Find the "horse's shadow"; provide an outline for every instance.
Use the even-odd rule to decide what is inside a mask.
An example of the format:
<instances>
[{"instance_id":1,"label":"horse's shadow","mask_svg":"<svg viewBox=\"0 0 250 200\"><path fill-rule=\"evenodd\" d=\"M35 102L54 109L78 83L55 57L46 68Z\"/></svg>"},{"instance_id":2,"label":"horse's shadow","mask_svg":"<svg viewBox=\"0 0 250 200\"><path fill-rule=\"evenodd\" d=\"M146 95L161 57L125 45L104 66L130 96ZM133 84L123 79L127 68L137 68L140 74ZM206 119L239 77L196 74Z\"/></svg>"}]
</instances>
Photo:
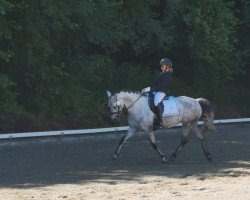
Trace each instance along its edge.
<instances>
[{"instance_id":1,"label":"horse's shadow","mask_svg":"<svg viewBox=\"0 0 250 200\"><path fill-rule=\"evenodd\" d=\"M219 129L219 131L211 135L207 138L207 142L214 160L213 163L208 163L203 153L200 145L195 137L190 137L189 141L173 164L163 164L155 152L151 147L149 142L146 137L142 136L133 138L126 143L118 160L112 162L111 157L119 139L99 140L81 140L80 142L68 143L31 144L12 146L4 146L0 147L1 154L0 159L0 187L5 188L28 188L68 183L81 184L92 182L103 182L109 184L117 184L120 180L142 182L144 177L151 176L163 176L183 179L189 176L194 176L201 180L213 176L250 176L250 158L250 134L248 133L250 129L250 124L238 127L234 126ZM181 133L170 133L164 134L158 133L156 137L160 147L169 157L180 141Z\"/></svg>"}]
</instances>

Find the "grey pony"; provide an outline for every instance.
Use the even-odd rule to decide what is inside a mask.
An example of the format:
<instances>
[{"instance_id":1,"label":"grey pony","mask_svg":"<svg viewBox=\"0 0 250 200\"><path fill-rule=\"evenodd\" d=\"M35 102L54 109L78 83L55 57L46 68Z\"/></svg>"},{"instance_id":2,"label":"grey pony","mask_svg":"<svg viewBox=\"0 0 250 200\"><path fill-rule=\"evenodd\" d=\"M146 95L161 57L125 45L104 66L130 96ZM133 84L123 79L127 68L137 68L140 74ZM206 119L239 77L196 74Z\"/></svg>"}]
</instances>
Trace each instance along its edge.
<instances>
[{"instance_id":1,"label":"grey pony","mask_svg":"<svg viewBox=\"0 0 250 200\"><path fill-rule=\"evenodd\" d=\"M157 145L153 131L153 127L154 113L150 110L148 102L148 97L137 92L129 92L121 91L117 93L112 96L111 92L107 91L108 99L108 105L110 109L111 113L111 119L114 121L119 121L122 113L123 108L126 108L128 112L128 123L129 127L127 133L122 137L112 158L112 159L116 160L125 141L130 138L139 131L143 131L147 133L148 137L153 148L158 154L161 158L163 162L172 163L180 151L183 147L188 141L189 132L193 131L200 141L205 155L208 161L211 162L212 158L208 149L207 148L204 137L204 133L208 131L212 131L216 130L216 129L213 123L214 113L211 103L207 100L202 98L194 99L186 96L182 96L176 97L176 101L179 106L179 115L175 116L171 116L163 117L164 128L170 128L178 124L178 123L182 123L182 137L180 145L176 149L172 154L168 160L162 152ZM197 125L200 118L203 118L204 124L201 131Z\"/></svg>"}]
</instances>

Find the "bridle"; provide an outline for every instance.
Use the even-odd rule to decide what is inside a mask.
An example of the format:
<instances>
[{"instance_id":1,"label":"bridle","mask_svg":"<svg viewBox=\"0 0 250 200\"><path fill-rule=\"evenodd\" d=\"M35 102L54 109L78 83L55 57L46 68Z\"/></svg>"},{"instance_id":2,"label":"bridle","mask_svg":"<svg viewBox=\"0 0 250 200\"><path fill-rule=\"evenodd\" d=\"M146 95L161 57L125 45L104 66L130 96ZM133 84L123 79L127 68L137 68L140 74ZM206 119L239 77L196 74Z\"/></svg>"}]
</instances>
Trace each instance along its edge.
<instances>
[{"instance_id":1,"label":"bridle","mask_svg":"<svg viewBox=\"0 0 250 200\"><path fill-rule=\"evenodd\" d=\"M118 107L118 111L116 112L111 112L111 115L117 114L121 114L122 113L122 109L121 105L117 105Z\"/></svg>"}]
</instances>

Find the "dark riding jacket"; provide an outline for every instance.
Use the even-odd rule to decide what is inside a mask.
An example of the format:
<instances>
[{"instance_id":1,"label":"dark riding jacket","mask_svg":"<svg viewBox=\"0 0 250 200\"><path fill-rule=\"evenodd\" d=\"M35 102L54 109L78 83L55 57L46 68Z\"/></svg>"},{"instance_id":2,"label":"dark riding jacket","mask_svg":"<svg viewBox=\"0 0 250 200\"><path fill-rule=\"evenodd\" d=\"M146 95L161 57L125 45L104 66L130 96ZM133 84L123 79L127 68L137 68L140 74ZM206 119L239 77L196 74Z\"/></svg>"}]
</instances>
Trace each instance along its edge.
<instances>
[{"instance_id":1,"label":"dark riding jacket","mask_svg":"<svg viewBox=\"0 0 250 200\"><path fill-rule=\"evenodd\" d=\"M164 92L166 95L167 91L167 90L171 82L172 78L172 74L169 72L165 73L161 72L158 76L156 80L154 81L150 87L151 91L154 92Z\"/></svg>"}]
</instances>

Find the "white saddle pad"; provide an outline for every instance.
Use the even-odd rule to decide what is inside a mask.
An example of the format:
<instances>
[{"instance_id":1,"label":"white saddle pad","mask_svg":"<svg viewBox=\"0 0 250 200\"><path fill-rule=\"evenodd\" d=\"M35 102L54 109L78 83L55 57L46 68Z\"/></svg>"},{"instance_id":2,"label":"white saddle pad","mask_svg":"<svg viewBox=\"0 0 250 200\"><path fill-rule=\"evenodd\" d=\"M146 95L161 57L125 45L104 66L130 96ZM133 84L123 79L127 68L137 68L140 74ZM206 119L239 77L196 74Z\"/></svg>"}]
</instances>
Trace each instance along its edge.
<instances>
[{"instance_id":1,"label":"white saddle pad","mask_svg":"<svg viewBox=\"0 0 250 200\"><path fill-rule=\"evenodd\" d=\"M169 96L169 98L168 99L163 101L164 109L163 116L168 116L179 115L179 105L176 100L173 96Z\"/></svg>"}]
</instances>

